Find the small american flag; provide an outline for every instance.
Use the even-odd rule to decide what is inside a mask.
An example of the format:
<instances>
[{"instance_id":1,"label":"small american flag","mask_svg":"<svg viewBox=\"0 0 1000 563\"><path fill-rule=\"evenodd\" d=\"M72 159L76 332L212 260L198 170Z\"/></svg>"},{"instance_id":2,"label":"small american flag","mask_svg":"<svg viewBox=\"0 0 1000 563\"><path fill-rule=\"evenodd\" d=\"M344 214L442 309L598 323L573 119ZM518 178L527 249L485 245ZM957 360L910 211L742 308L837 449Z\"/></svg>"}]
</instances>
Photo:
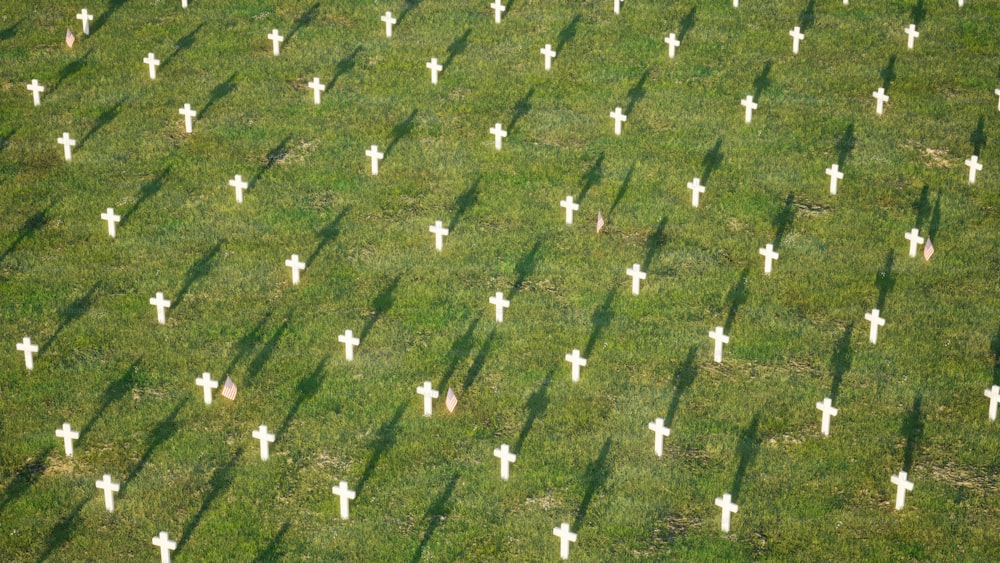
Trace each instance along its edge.
<instances>
[{"instance_id":1,"label":"small american flag","mask_svg":"<svg viewBox=\"0 0 1000 563\"><path fill-rule=\"evenodd\" d=\"M68 46L71 47L74 45L75 41L75 37L74 35L68 27L66 31L65 41Z\"/></svg>"},{"instance_id":2,"label":"small american flag","mask_svg":"<svg viewBox=\"0 0 1000 563\"><path fill-rule=\"evenodd\" d=\"M449 412L453 412L457 404L457 397L451 387L449 387L447 392L446 401L446 406Z\"/></svg>"},{"instance_id":3,"label":"small american flag","mask_svg":"<svg viewBox=\"0 0 1000 563\"><path fill-rule=\"evenodd\" d=\"M925 261L929 261L934 252L934 248L932 243L930 237L928 237L924 246L923 254Z\"/></svg>"},{"instance_id":4,"label":"small american flag","mask_svg":"<svg viewBox=\"0 0 1000 563\"><path fill-rule=\"evenodd\" d=\"M227 376L222 392L222 396L230 400L235 400L237 392L237 388L231 378Z\"/></svg>"},{"instance_id":5,"label":"small american flag","mask_svg":"<svg viewBox=\"0 0 1000 563\"><path fill-rule=\"evenodd\" d=\"M605 222L602 215L600 211L599 212L597 220L596 232L599 233L605 224Z\"/></svg>"}]
</instances>

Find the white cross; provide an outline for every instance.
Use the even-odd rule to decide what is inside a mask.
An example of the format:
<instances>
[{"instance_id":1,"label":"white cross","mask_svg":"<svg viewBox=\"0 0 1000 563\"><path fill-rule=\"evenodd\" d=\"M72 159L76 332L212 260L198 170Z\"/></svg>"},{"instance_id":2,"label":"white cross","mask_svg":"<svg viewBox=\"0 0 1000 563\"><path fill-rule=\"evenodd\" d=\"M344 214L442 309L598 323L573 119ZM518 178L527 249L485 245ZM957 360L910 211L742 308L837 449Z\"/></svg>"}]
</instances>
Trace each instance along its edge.
<instances>
[{"instance_id":1,"label":"white cross","mask_svg":"<svg viewBox=\"0 0 1000 563\"><path fill-rule=\"evenodd\" d=\"M157 308L157 317L159 325L165 324L165 309L171 307L171 301L164 299L162 292L157 292L154 298L150 298L149 303Z\"/></svg>"},{"instance_id":2,"label":"white cross","mask_svg":"<svg viewBox=\"0 0 1000 563\"><path fill-rule=\"evenodd\" d=\"M739 7L739 0L733 0L733 6L734 8Z\"/></svg>"},{"instance_id":3,"label":"white cross","mask_svg":"<svg viewBox=\"0 0 1000 563\"><path fill-rule=\"evenodd\" d=\"M380 19L385 23L386 31L386 37L392 37L392 27L397 21L392 15L390 11L387 11Z\"/></svg>"},{"instance_id":4,"label":"white cross","mask_svg":"<svg viewBox=\"0 0 1000 563\"><path fill-rule=\"evenodd\" d=\"M889 101L889 96L885 94L885 90L881 86L878 90L872 93L873 97L875 97L877 101L876 109L876 113L880 115L883 113L883 105Z\"/></svg>"},{"instance_id":5,"label":"white cross","mask_svg":"<svg viewBox=\"0 0 1000 563\"><path fill-rule=\"evenodd\" d=\"M984 390L984 396L990 400L989 413L989 420L995 421L997 417L998 403L1000 403L1000 386L994 384L991 389Z\"/></svg>"},{"instance_id":6,"label":"white cross","mask_svg":"<svg viewBox=\"0 0 1000 563\"><path fill-rule=\"evenodd\" d=\"M314 77L312 81L307 84L314 92L314 104L319 105L321 101L321 92L326 91L326 86L320 82L319 77Z\"/></svg>"},{"instance_id":7,"label":"white cross","mask_svg":"<svg viewBox=\"0 0 1000 563\"><path fill-rule=\"evenodd\" d=\"M800 27L796 26L791 31L790 29L789 34L793 39L793 54L797 54L799 49L799 45L800 41L804 39L804 34L800 32Z\"/></svg>"},{"instance_id":8,"label":"white cross","mask_svg":"<svg viewBox=\"0 0 1000 563\"><path fill-rule=\"evenodd\" d=\"M161 563L170 563L170 552L176 549L177 545L176 542L170 540L166 531L161 531L158 536L152 537L152 545L160 547Z\"/></svg>"},{"instance_id":9,"label":"white cross","mask_svg":"<svg viewBox=\"0 0 1000 563\"><path fill-rule=\"evenodd\" d=\"M725 493L721 498L715 498L715 504L722 509L721 524L721 530L724 532L729 532L730 528L730 524L731 514L739 512L738 511L739 506L732 502L732 498L729 493Z\"/></svg>"},{"instance_id":10,"label":"white cross","mask_svg":"<svg viewBox=\"0 0 1000 563\"><path fill-rule=\"evenodd\" d=\"M553 51L550 44L546 44L544 48L540 49L540 53L544 56L544 67L546 71L551 70L551 60L556 57L557 53Z\"/></svg>"},{"instance_id":11,"label":"white cross","mask_svg":"<svg viewBox=\"0 0 1000 563\"><path fill-rule=\"evenodd\" d=\"M266 37L273 42L273 55L278 57L280 50L280 44L285 38L279 34L278 29L273 29L271 33Z\"/></svg>"},{"instance_id":12,"label":"white cross","mask_svg":"<svg viewBox=\"0 0 1000 563\"><path fill-rule=\"evenodd\" d=\"M828 436L829 433L831 417L837 415L840 410L832 406L832 400L828 397L821 402L816 402L816 408L822 412L821 431L823 435Z\"/></svg>"},{"instance_id":13,"label":"white cross","mask_svg":"<svg viewBox=\"0 0 1000 563\"><path fill-rule=\"evenodd\" d=\"M570 524L563 522L561 526L553 529L553 535L560 538L560 557L564 560L568 559L569 555L569 544L577 541L577 534L570 531Z\"/></svg>"},{"instance_id":14,"label":"white cross","mask_svg":"<svg viewBox=\"0 0 1000 563\"><path fill-rule=\"evenodd\" d=\"M865 319L871 323L869 339L872 344L876 344L878 333L878 328L885 325L886 321L879 316L879 309L873 309L870 313L865 313Z\"/></svg>"},{"instance_id":15,"label":"white cross","mask_svg":"<svg viewBox=\"0 0 1000 563\"><path fill-rule=\"evenodd\" d=\"M623 114L620 107L616 107L614 111L610 113L610 117L615 121L615 135L621 135L622 125L623 122L627 121L627 116Z\"/></svg>"},{"instance_id":16,"label":"white cross","mask_svg":"<svg viewBox=\"0 0 1000 563\"><path fill-rule=\"evenodd\" d=\"M644 280L647 278L647 274L641 271L641 268L639 264L635 263L632 267L626 269L626 274L632 278L632 295L639 295L639 290L640 280Z\"/></svg>"},{"instance_id":17,"label":"white cross","mask_svg":"<svg viewBox=\"0 0 1000 563\"><path fill-rule=\"evenodd\" d=\"M285 265L291 269L292 281L292 285L298 285L300 280L300 272L306 268L306 264L300 262L298 254L293 254L290 259L285 260Z\"/></svg>"},{"instance_id":18,"label":"white cross","mask_svg":"<svg viewBox=\"0 0 1000 563\"><path fill-rule=\"evenodd\" d=\"M61 429L56 429L55 434L56 437L63 438L64 442L65 455L72 457L74 453L73 444L73 440L79 439L80 433L77 431L72 431L70 423L67 422L62 425Z\"/></svg>"},{"instance_id":19,"label":"white cross","mask_svg":"<svg viewBox=\"0 0 1000 563\"><path fill-rule=\"evenodd\" d=\"M121 217L115 214L113 208L109 207L106 212L101 214L101 219L108 222L108 230L109 234L112 238L116 238L116 225L121 219Z\"/></svg>"},{"instance_id":20,"label":"white cross","mask_svg":"<svg viewBox=\"0 0 1000 563\"><path fill-rule=\"evenodd\" d=\"M188 6L188 0L182 0L182 8L186 9Z\"/></svg>"},{"instance_id":21,"label":"white cross","mask_svg":"<svg viewBox=\"0 0 1000 563\"><path fill-rule=\"evenodd\" d=\"M341 519L345 520L349 519L349 501L356 498L356 492L349 489L347 482L342 480L338 486L332 487L332 493L340 497L340 515Z\"/></svg>"},{"instance_id":22,"label":"white cross","mask_svg":"<svg viewBox=\"0 0 1000 563\"><path fill-rule=\"evenodd\" d=\"M613 10L615 14L619 14L620 10L621 0L614 0L613 5Z\"/></svg>"},{"instance_id":23,"label":"white cross","mask_svg":"<svg viewBox=\"0 0 1000 563\"><path fill-rule=\"evenodd\" d=\"M24 352L24 357L26 369L31 370L33 369L33 354L39 352L39 347L31 343L30 337L25 336L21 343L16 344L16 350Z\"/></svg>"},{"instance_id":24,"label":"white cross","mask_svg":"<svg viewBox=\"0 0 1000 563\"><path fill-rule=\"evenodd\" d=\"M958 0L958 5L959 7L963 7L964 5L964 0Z\"/></svg>"},{"instance_id":25,"label":"white cross","mask_svg":"<svg viewBox=\"0 0 1000 563\"><path fill-rule=\"evenodd\" d=\"M192 133L192 122L193 118L197 115L197 111L192 110L189 103L185 103L184 107L179 109L179 114L183 115L185 119L185 129L186 133Z\"/></svg>"},{"instance_id":26,"label":"white cross","mask_svg":"<svg viewBox=\"0 0 1000 563\"><path fill-rule=\"evenodd\" d=\"M151 79L156 79L157 66L162 62L156 59L154 53L151 52L141 61L149 66L149 74Z\"/></svg>"},{"instance_id":27,"label":"white cross","mask_svg":"<svg viewBox=\"0 0 1000 563\"><path fill-rule=\"evenodd\" d=\"M976 175L977 171L981 171L983 169L983 165L978 162L978 156L973 154L970 158L965 161L965 165L969 167L969 184L974 184L976 179Z\"/></svg>"},{"instance_id":28,"label":"white cross","mask_svg":"<svg viewBox=\"0 0 1000 563\"><path fill-rule=\"evenodd\" d=\"M108 512L113 512L114 508L114 497L113 493L120 491L120 485L111 481L111 476L108 474L104 474L103 479L95 482L96 488L103 489L104 493L105 506Z\"/></svg>"},{"instance_id":29,"label":"white cross","mask_svg":"<svg viewBox=\"0 0 1000 563\"><path fill-rule=\"evenodd\" d=\"M417 387L416 392L424 397L423 401L424 405L424 417L430 417L432 413L432 400L439 397L439 391L432 389L432 385L430 381L425 381L422 386Z\"/></svg>"},{"instance_id":30,"label":"white cross","mask_svg":"<svg viewBox=\"0 0 1000 563\"><path fill-rule=\"evenodd\" d=\"M495 1L489 5L495 11L494 18L496 24L501 23L501 13L505 11L506 7L501 4L500 0L493 0Z\"/></svg>"},{"instance_id":31,"label":"white cross","mask_svg":"<svg viewBox=\"0 0 1000 563\"><path fill-rule=\"evenodd\" d=\"M905 33L908 35L907 48L913 50L915 38L919 37L920 33L916 31L915 24L911 24L908 28L905 29Z\"/></svg>"},{"instance_id":32,"label":"white cross","mask_svg":"<svg viewBox=\"0 0 1000 563\"><path fill-rule=\"evenodd\" d=\"M38 80L33 78L31 83L27 85L27 89L32 92L34 106L40 106L40 93L44 91L45 87L39 84Z\"/></svg>"},{"instance_id":33,"label":"white cross","mask_svg":"<svg viewBox=\"0 0 1000 563\"><path fill-rule=\"evenodd\" d=\"M510 453L509 446L506 444L502 444L500 448L494 450L492 454L500 460L500 472L502 480L507 481L509 480L509 468L510 464L516 461L517 457L515 454Z\"/></svg>"},{"instance_id":34,"label":"white cross","mask_svg":"<svg viewBox=\"0 0 1000 563\"><path fill-rule=\"evenodd\" d=\"M495 306L495 319L497 323L503 322L504 309L510 307L510 301L503 298L503 292L497 292L494 296L489 298L489 303Z\"/></svg>"},{"instance_id":35,"label":"white cross","mask_svg":"<svg viewBox=\"0 0 1000 563\"><path fill-rule=\"evenodd\" d=\"M753 101L753 97L749 94L746 98L741 101L741 105L745 106L745 123L751 123L753 110L757 109L758 104Z\"/></svg>"},{"instance_id":36,"label":"white cross","mask_svg":"<svg viewBox=\"0 0 1000 563\"><path fill-rule=\"evenodd\" d=\"M771 272L773 261L779 259L779 254L773 249L773 245L771 243L767 243L764 248L759 248L759 253L765 258L764 271L768 276Z\"/></svg>"},{"instance_id":37,"label":"white cross","mask_svg":"<svg viewBox=\"0 0 1000 563\"><path fill-rule=\"evenodd\" d=\"M354 348L360 344L360 339L354 336L352 330L346 329L344 334L338 336L338 342L345 344L345 356L347 361L352 361L354 357Z\"/></svg>"},{"instance_id":38,"label":"white cross","mask_svg":"<svg viewBox=\"0 0 1000 563\"><path fill-rule=\"evenodd\" d=\"M714 346L714 350L713 361L720 364L722 360L722 354L723 344L728 344L731 338L723 333L723 327L717 326L715 330L709 332L709 337L715 341Z\"/></svg>"},{"instance_id":39,"label":"white cross","mask_svg":"<svg viewBox=\"0 0 1000 563\"><path fill-rule=\"evenodd\" d=\"M668 44L668 54L671 59L675 57L675 52L676 48L680 46L681 42L677 40L675 35L676 34L672 33L664 39L664 42Z\"/></svg>"},{"instance_id":40,"label":"white cross","mask_svg":"<svg viewBox=\"0 0 1000 563\"><path fill-rule=\"evenodd\" d=\"M209 372L203 372L202 376L195 380L196 385L203 387L203 396L205 404L211 404L213 399L212 390L219 387L219 382L212 379Z\"/></svg>"},{"instance_id":41,"label":"white cross","mask_svg":"<svg viewBox=\"0 0 1000 563\"><path fill-rule=\"evenodd\" d=\"M580 357L580 349L573 349L572 354L565 354L565 361L572 363L571 364L571 378L573 382L579 381L580 375L580 368L587 365L587 359Z\"/></svg>"},{"instance_id":42,"label":"white cross","mask_svg":"<svg viewBox=\"0 0 1000 563\"><path fill-rule=\"evenodd\" d=\"M57 139L57 143L64 146L64 152L65 160L69 161L72 158L71 147L76 146L76 140L71 139L68 132L64 132L62 137Z\"/></svg>"},{"instance_id":43,"label":"white cross","mask_svg":"<svg viewBox=\"0 0 1000 563\"><path fill-rule=\"evenodd\" d=\"M273 443L275 440L275 435L268 433L268 429L266 425L262 425L257 430L252 431L252 438L260 440L260 456L262 461L267 461L269 458L269 443Z\"/></svg>"},{"instance_id":44,"label":"white cross","mask_svg":"<svg viewBox=\"0 0 1000 563\"><path fill-rule=\"evenodd\" d=\"M648 425L649 430L654 431L654 452L658 457L662 457L663 449L663 438L669 436L671 432L670 429L664 426L662 418L656 418L654 422L650 422Z\"/></svg>"},{"instance_id":45,"label":"white cross","mask_svg":"<svg viewBox=\"0 0 1000 563\"><path fill-rule=\"evenodd\" d=\"M706 187L700 184L700 178L695 178L687 184L688 189L692 190L692 207L698 207L700 201L699 197L701 193L705 193Z\"/></svg>"},{"instance_id":46,"label":"white cross","mask_svg":"<svg viewBox=\"0 0 1000 563\"><path fill-rule=\"evenodd\" d=\"M429 227L429 231L435 235L435 247L437 251L441 251L443 246L443 237L449 235L449 229L443 227L442 221L436 221L433 226Z\"/></svg>"},{"instance_id":47,"label":"white cross","mask_svg":"<svg viewBox=\"0 0 1000 563\"><path fill-rule=\"evenodd\" d=\"M831 195L835 195L837 191L838 180L844 179L844 175L841 171L840 173L838 164L833 164L830 168L826 169L826 174L830 176L830 191Z\"/></svg>"},{"instance_id":48,"label":"white cross","mask_svg":"<svg viewBox=\"0 0 1000 563\"><path fill-rule=\"evenodd\" d=\"M1000 97L1000 88L996 88L994 92L996 96ZM999 97L998 99L998 111L1000 111L1000 98Z\"/></svg>"},{"instance_id":49,"label":"white cross","mask_svg":"<svg viewBox=\"0 0 1000 563\"><path fill-rule=\"evenodd\" d=\"M573 221L573 215L574 211L578 211L580 207L578 203L574 203L572 195L568 195L565 200L560 201L560 205L566 209L566 214L565 219L567 225L571 225Z\"/></svg>"},{"instance_id":50,"label":"white cross","mask_svg":"<svg viewBox=\"0 0 1000 563\"><path fill-rule=\"evenodd\" d=\"M243 203L243 192L250 186L243 180L241 175L236 174L233 179L229 180L228 184L235 189L236 199L238 203Z\"/></svg>"},{"instance_id":51,"label":"white cross","mask_svg":"<svg viewBox=\"0 0 1000 563\"><path fill-rule=\"evenodd\" d=\"M438 74L443 68L438 62L436 58L432 58L430 62L426 63L426 67L431 70L431 80L432 84L437 84L438 80Z\"/></svg>"},{"instance_id":52,"label":"white cross","mask_svg":"<svg viewBox=\"0 0 1000 563\"><path fill-rule=\"evenodd\" d=\"M503 130L501 123L496 123L494 127L490 128L489 131L495 138L495 150L501 150L502 146L502 139L507 137L508 134L507 131Z\"/></svg>"},{"instance_id":53,"label":"white cross","mask_svg":"<svg viewBox=\"0 0 1000 563\"><path fill-rule=\"evenodd\" d=\"M904 508L906 491L912 491L913 489L914 483L907 480L908 475L906 471L901 470L897 475L893 475L890 479L892 483L897 485L897 489L895 505L895 510L900 510Z\"/></svg>"},{"instance_id":54,"label":"white cross","mask_svg":"<svg viewBox=\"0 0 1000 563\"><path fill-rule=\"evenodd\" d=\"M76 15L76 19L81 20L83 24L83 31L85 35L90 35L90 22L94 19L93 15L88 13L87 9L83 8L80 13Z\"/></svg>"},{"instance_id":55,"label":"white cross","mask_svg":"<svg viewBox=\"0 0 1000 563\"><path fill-rule=\"evenodd\" d=\"M916 257L917 253L917 247L924 242L924 238L919 236L919 230L915 228L910 231L903 236L910 242L909 257Z\"/></svg>"},{"instance_id":56,"label":"white cross","mask_svg":"<svg viewBox=\"0 0 1000 563\"><path fill-rule=\"evenodd\" d=\"M372 145L370 149L365 152L366 156L371 157L371 165L372 175L378 175L379 169L379 161L384 158L384 154L379 152L377 145Z\"/></svg>"}]
</instances>

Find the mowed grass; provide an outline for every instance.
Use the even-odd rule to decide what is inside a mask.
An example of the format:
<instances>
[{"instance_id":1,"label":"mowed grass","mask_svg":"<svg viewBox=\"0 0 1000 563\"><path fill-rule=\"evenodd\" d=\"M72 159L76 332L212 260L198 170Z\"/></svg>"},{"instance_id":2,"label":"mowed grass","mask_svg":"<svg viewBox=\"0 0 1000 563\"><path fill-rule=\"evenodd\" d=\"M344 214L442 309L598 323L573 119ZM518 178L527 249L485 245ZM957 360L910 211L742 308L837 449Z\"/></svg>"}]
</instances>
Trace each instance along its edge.
<instances>
[{"instance_id":1,"label":"mowed grass","mask_svg":"<svg viewBox=\"0 0 1000 563\"><path fill-rule=\"evenodd\" d=\"M257 1L111 2L87 6L96 16L91 37L82 37L74 2L9 2L0 9L0 362L0 556L5 560L116 560L156 558L150 539L163 529L179 542L176 560L556 560L559 548L551 528L568 521L579 536L573 559L998 559L1000 427L988 421L984 388L1000 382L997 108L1000 9L986 1L810 2L626 2L616 17L609 1L512 0L499 26L486 2ZM237 400L204 405L194 379L204 371L239 385ZM910 259L904 233L915 226L935 242L932 260ZM721 533L715 499L729 491L740 506L730 534ZM93 483L106 472L123 485L110 515ZM329 489L343 479L359 493L345 522ZM905 468L916 487L899 513L889 476ZM721 324L732 337L721 364L713 364L707 332ZM829 395L841 411L824 439L814 404ZM52 432L67 420L83 433L70 459ZM658 416L673 429L658 459L646 424ZM27 334L43 348L29 373L14 345ZM443 393L426 419L416 387L428 379ZM251 431L264 423L278 436L263 463ZM493 450L505 442L519 455L504 483ZM590 360L575 385L563 356L575 347ZM174 302L163 327L147 301L159 290ZM874 347L863 315L875 306L887 320ZM336 336L349 328L363 340L349 364ZM558 202L570 194L582 204L574 225L566 226ZM635 262L650 274L636 298L624 270ZM756 249L774 242L781 256L767 277ZM499 290L513 302L498 325L487 298ZM283 263L294 252L309 265L296 287ZM99 215L110 205L124 218L113 241ZM427 229L437 219L452 229L439 254ZM629 114L622 137L614 137L609 113L619 105ZM252 183L241 205L226 182L237 173ZM825 169L837 161L847 176L830 196ZM697 175L708 188L696 210L685 185ZM970 187L964 160L975 152L986 167ZM386 154L376 178L363 152L374 143ZM186 102L200 113L189 136L177 111ZM55 140L65 131L79 141L70 163ZM498 121L510 132L498 153L487 130ZM34 77L48 88L36 109L25 86ZM329 87L317 107L306 84L315 75ZM752 93L760 106L747 126L739 100ZM434 87L424 65L433 56L447 66ZM883 85L892 98L877 117L871 92ZM140 60L152 50L162 62L154 82ZM548 73L537 50L548 42L559 52ZM663 36L684 35L676 59L668 59ZM277 58L265 36L276 26L286 39ZM903 28L915 20L922 35L908 52ZM799 55L791 55L789 28L806 30ZM390 40L378 18L389 9L399 21ZM454 415L442 408L448 386L460 397ZM79 38L71 50L61 41L68 26ZM598 211L608 223L600 237L593 231Z\"/></svg>"}]
</instances>

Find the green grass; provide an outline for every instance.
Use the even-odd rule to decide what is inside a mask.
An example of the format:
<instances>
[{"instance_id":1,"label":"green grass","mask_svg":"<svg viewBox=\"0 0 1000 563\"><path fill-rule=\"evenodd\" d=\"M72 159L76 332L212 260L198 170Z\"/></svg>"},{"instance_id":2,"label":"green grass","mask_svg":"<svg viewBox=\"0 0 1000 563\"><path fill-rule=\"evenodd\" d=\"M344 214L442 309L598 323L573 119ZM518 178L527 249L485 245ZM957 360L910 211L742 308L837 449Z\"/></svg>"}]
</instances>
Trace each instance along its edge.
<instances>
[{"instance_id":1,"label":"green grass","mask_svg":"<svg viewBox=\"0 0 1000 563\"><path fill-rule=\"evenodd\" d=\"M91 37L80 37L76 3L6 2L0 14L0 340L0 559L122 560L157 556L149 540L162 529L181 542L176 560L555 560L559 546L550 530L566 520L579 535L573 559L998 559L1000 440L981 390L1000 381L997 104L1000 10L987 1L823 2L792 1L627 2L616 18L610 1L514 0L498 27L486 2L214 2L113 2L88 6L97 17ZM457 412L424 418L415 389L424 379L460 395ZM239 398L205 406L194 380L203 371L236 380ZM930 262L909 258L903 233L918 224L938 250ZM720 533L714 498L731 491L740 505L731 534ZM890 476L907 464L916 488L897 513ZM815 403L835 390L840 413L823 439ZM707 331L725 323L732 338L722 364L713 364ZM251 431L263 423L279 435L268 463L260 462ZM510 483L501 482L492 450L504 442L516 448ZM93 482L106 472L123 485L111 515ZM84 432L69 460L53 433L65 420ZM331 487L344 478L359 494L343 522ZM13 345L27 334L44 347L29 374ZM646 423L666 416L673 431L657 459ZM336 337L347 327L364 336L355 361L348 365ZM780 258L767 278L756 250L780 234ZM563 354L589 348L581 382L571 384ZM886 325L872 347L863 314L881 302ZM505 323L497 325L487 298L499 290L512 300ZM582 203L575 226L565 226L558 202L570 193ZM840 159L845 176L837 196L829 196L824 169ZM148 300L158 290L175 303L160 327ZM624 270L638 261L650 275L635 298ZM453 227L439 255L426 228L437 219ZM310 264L295 288L283 263L294 252ZM112 241L98 215L110 205L125 217ZM254 180L241 206L226 183L235 173ZM986 167L971 187L963 161L976 149ZM709 187L696 210L684 185L697 175ZM373 143L388 153L376 178L363 151ZM608 112L631 106L622 137L614 137ZM663 36L688 28L675 59L667 59ZM869 94L886 81L891 101L880 117ZM65 130L79 141L70 163L54 140ZM791 55L789 29L809 20L799 55ZM747 126L738 100L753 92L761 106ZM279 57L272 57L266 35L275 26L287 37ZM487 130L498 120L511 132L498 153ZM915 50L906 51L903 27L922 16ZM449 63L434 87L424 66L432 56ZM315 75L330 86L317 107L306 84ZM187 102L200 113L188 136L178 109ZM164 62L153 82L141 60L151 50ZM48 88L36 109L25 86L34 77ZM537 49L548 42L559 52L547 74ZM378 17L388 9L400 20L390 40ZM61 43L67 25L79 35L73 50ZM592 231L599 210L609 222L600 238Z\"/></svg>"}]
</instances>

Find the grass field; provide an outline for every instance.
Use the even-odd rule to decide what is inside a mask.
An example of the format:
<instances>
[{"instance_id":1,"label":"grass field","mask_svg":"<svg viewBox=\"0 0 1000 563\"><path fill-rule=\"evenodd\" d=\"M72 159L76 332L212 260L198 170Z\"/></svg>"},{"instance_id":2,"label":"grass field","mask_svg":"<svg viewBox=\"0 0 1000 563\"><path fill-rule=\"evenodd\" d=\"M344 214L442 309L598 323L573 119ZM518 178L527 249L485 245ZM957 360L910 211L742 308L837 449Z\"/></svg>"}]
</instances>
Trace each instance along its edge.
<instances>
[{"instance_id":1,"label":"grass field","mask_svg":"<svg viewBox=\"0 0 1000 563\"><path fill-rule=\"evenodd\" d=\"M151 538L164 529L179 543L175 560L526 561L558 558L553 528L567 521L579 536L570 557L598 562L635 559L1000 560L1000 423L989 421L983 389L1000 382L1000 159L997 155L1000 5L986 0L855 0L749 0L627 1L616 17L609 1L511 0L498 26L486 1L196 0L91 2L92 34L81 35L78 2L13 0L0 7L0 499L0 560L156 560ZM204 405L194 379L204 371L239 385L237 400ZM910 258L904 233L916 226L935 243L933 259ZM740 507L730 534L721 533L715 499L728 491ZM889 477L903 468L916 485L900 512ZM94 482L107 472L122 487L110 514ZM332 487L343 478L358 494L343 522ZM657 459L647 424L658 416L673 430ZM841 411L822 437L815 403L828 396ZM53 431L67 421L82 433L69 459ZM719 324L733 339L716 365L707 332ZM519 457L502 483L493 450L505 442ZM427 419L415 388L427 379L442 393ZM265 463L251 432L264 423L278 436ZM26 335L42 346L30 373L14 346ZM347 363L337 337L347 328L362 338L355 361ZM869 344L865 313L877 306L886 320L876 345ZM488 298L499 290L512 301L503 324L495 324ZM576 384L563 357L575 347L590 361ZM147 301L159 290L174 303L162 327ZM566 226L558 202L570 194L581 204L574 226ZM309 265L295 287L283 262L295 252ZM439 254L427 229L437 219L452 229ZM770 241L781 254L768 277L757 249ZM649 274L637 297L624 270L636 262ZM240 205L226 182L237 173L252 184ZM108 206L123 216L114 240L99 217ZM374 143L387 155L373 178L364 151ZM833 197L824 170L835 162L846 174ZM971 186L963 161L975 152L985 167ZM686 183L697 176L708 188L696 210ZM66 130L78 143L70 163L55 140ZM498 121L510 132L498 153L487 130ZM760 107L747 125L739 101L752 93ZM316 75L328 86L318 107L306 83ZM188 102L199 114L187 135L178 109ZM608 115L618 105L629 117L619 138ZM871 93L882 85L892 99L879 117ZM141 60L150 51L163 61L153 82ZM37 108L25 86L34 77L47 87ZM547 73L538 50L548 42L559 53ZM424 64L433 56L445 67L435 87ZM910 52L902 29L916 21L921 35ZM286 37L277 58L266 36L274 27ZM806 35L796 56L787 31L798 24ZM389 9L398 20L391 40L378 17ZM673 60L662 40L671 31L683 39ZM454 415L442 408L448 386L460 397ZM62 42L67 26L78 36L72 50ZM598 211L608 223L600 237L593 231Z\"/></svg>"}]
</instances>

